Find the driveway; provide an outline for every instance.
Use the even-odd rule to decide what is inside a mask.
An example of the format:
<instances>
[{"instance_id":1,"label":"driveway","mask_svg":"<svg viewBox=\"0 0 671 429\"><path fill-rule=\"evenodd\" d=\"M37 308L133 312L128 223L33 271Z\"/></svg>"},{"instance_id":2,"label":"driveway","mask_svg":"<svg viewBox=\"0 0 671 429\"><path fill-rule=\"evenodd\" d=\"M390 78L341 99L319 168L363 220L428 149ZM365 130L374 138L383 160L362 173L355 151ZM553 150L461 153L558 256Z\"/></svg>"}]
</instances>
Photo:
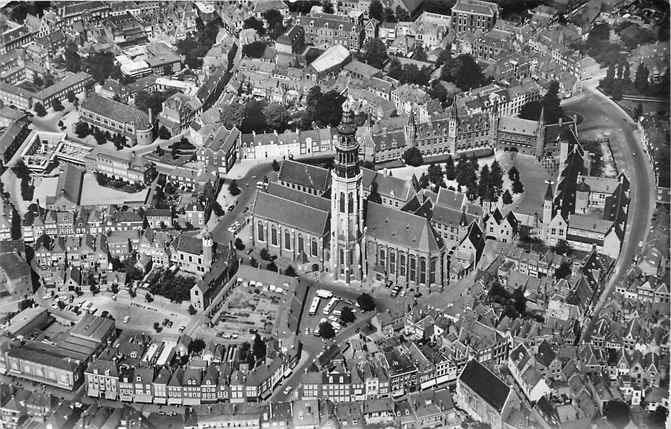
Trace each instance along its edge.
<instances>
[{"instance_id":1,"label":"driveway","mask_svg":"<svg viewBox=\"0 0 671 429\"><path fill-rule=\"evenodd\" d=\"M637 135L635 123L618 105L597 90L587 90L583 96L569 101L562 106L567 113L579 113L583 118L583 122L579 125L579 129L599 129L610 130L612 151L619 171L625 172L631 183L629 212L624 241L613 272L602 293L592 315L592 320L597 319L600 311L616 284L629 269L635 256L640 250L640 246L646 239L656 202L656 188L654 174ZM591 322L585 328L585 335L590 334Z\"/></svg>"}]
</instances>

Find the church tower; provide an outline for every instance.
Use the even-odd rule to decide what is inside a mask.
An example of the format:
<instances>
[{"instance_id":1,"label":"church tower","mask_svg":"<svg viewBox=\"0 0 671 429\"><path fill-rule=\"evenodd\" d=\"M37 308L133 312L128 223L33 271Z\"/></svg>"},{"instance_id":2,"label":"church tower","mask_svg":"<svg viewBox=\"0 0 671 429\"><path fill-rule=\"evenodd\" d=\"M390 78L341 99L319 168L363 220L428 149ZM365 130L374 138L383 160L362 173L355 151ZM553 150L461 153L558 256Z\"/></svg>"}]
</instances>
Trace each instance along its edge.
<instances>
[{"instance_id":1,"label":"church tower","mask_svg":"<svg viewBox=\"0 0 671 429\"><path fill-rule=\"evenodd\" d=\"M353 280L362 280L362 256L363 214L362 173L359 164L359 143L356 138L356 127L350 105L347 101L343 106L343 114L341 122L337 128L338 134L334 142L336 151L334 168L332 170L331 199L330 269L335 279L344 281L348 284Z\"/></svg>"}]
</instances>

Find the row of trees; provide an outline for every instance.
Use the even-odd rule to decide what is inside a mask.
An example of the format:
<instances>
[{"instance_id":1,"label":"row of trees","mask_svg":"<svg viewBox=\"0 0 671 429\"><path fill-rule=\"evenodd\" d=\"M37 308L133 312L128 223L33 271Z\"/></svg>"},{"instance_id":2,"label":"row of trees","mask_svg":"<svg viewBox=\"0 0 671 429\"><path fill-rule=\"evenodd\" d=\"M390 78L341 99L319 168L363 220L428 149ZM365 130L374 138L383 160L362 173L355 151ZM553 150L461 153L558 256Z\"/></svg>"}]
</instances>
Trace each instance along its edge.
<instances>
[{"instance_id":1,"label":"row of trees","mask_svg":"<svg viewBox=\"0 0 671 429\"><path fill-rule=\"evenodd\" d=\"M633 82L631 79L630 67L628 61L624 61L617 64L610 64L607 71L606 77L600 81L600 87L607 92L616 100L621 99L625 91L636 91L641 94L651 96L665 96L669 90L669 70L667 70L659 83L650 84L650 71L644 63L640 63L637 67Z\"/></svg>"},{"instance_id":2,"label":"row of trees","mask_svg":"<svg viewBox=\"0 0 671 429\"><path fill-rule=\"evenodd\" d=\"M434 163L429 166L426 173L422 174L418 179L420 187L427 188L432 185L437 193L439 187L446 187L445 179L450 180L455 180L459 185L467 188L467 197L471 200L478 198L490 201L497 201L500 195L506 205L512 203L512 195L509 190L503 191L503 172L499 163L495 160L490 166L484 164L480 169L477 159L462 158L456 164L451 156L446 160L444 169L438 164ZM524 188L520 180L519 171L514 166L507 172L512 185L513 194L523 193Z\"/></svg>"}]
</instances>

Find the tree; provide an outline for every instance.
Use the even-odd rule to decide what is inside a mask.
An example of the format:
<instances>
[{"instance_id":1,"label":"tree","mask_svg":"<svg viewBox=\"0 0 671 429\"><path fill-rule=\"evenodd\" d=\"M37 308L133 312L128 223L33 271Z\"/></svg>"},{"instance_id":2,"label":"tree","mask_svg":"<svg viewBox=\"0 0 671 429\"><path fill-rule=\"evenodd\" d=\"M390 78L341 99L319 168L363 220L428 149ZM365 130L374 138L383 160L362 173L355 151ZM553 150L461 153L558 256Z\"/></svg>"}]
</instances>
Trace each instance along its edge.
<instances>
[{"instance_id":1,"label":"tree","mask_svg":"<svg viewBox=\"0 0 671 429\"><path fill-rule=\"evenodd\" d=\"M272 260L272 256L271 256L266 248L262 248L260 252L260 257L264 260L268 261Z\"/></svg>"},{"instance_id":2,"label":"tree","mask_svg":"<svg viewBox=\"0 0 671 429\"><path fill-rule=\"evenodd\" d=\"M362 310L365 311L371 311L375 309L375 302L373 298L368 294L367 293L363 293L357 298L357 302Z\"/></svg>"},{"instance_id":3,"label":"tree","mask_svg":"<svg viewBox=\"0 0 671 429\"><path fill-rule=\"evenodd\" d=\"M160 126L158 133L158 137L161 139L166 140L170 139L171 135L170 131L163 125Z\"/></svg>"},{"instance_id":4,"label":"tree","mask_svg":"<svg viewBox=\"0 0 671 429\"><path fill-rule=\"evenodd\" d=\"M44 107L41 103L37 102L38 103L35 103L33 107L36 113L39 117L44 117L47 113L46 109Z\"/></svg>"},{"instance_id":5,"label":"tree","mask_svg":"<svg viewBox=\"0 0 671 429\"><path fill-rule=\"evenodd\" d=\"M266 344L258 333L256 333L254 339L252 346L252 352L256 362L260 362L264 360L266 356Z\"/></svg>"},{"instance_id":6,"label":"tree","mask_svg":"<svg viewBox=\"0 0 671 429\"><path fill-rule=\"evenodd\" d=\"M568 277L571 273L571 266L570 262L566 261L567 262L562 262L560 266L556 269L554 275L556 279L562 279Z\"/></svg>"},{"instance_id":7,"label":"tree","mask_svg":"<svg viewBox=\"0 0 671 429\"><path fill-rule=\"evenodd\" d=\"M646 93L648 89L649 85L648 83L649 71L644 63L640 63L637 68L635 75L634 81L634 85L638 91L642 93Z\"/></svg>"},{"instance_id":8,"label":"tree","mask_svg":"<svg viewBox=\"0 0 671 429\"><path fill-rule=\"evenodd\" d=\"M241 191L238 186L236 181L234 180L232 180L229 185L228 189L232 196L236 196L240 194L242 192Z\"/></svg>"},{"instance_id":9,"label":"tree","mask_svg":"<svg viewBox=\"0 0 671 429\"><path fill-rule=\"evenodd\" d=\"M349 306L346 306L342 308L340 318L344 323L350 323L354 322L355 318L355 314Z\"/></svg>"},{"instance_id":10,"label":"tree","mask_svg":"<svg viewBox=\"0 0 671 429\"><path fill-rule=\"evenodd\" d=\"M629 406L625 403L619 400L613 400L606 403L604 407L604 414L608 422L612 424L617 429L622 429L628 425L631 419L631 412Z\"/></svg>"},{"instance_id":11,"label":"tree","mask_svg":"<svg viewBox=\"0 0 671 429\"><path fill-rule=\"evenodd\" d=\"M395 79L400 80L403 76L403 67L399 60L397 58L393 58L390 63L388 72L389 76Z\"/></svg>"},{"instance_id":12,"label":"tree","mask_svg":"<svg viewBox=\"0 0 671 429\"><path fill-rule=\"evenodd\" d=\"M466 54L462 54L454 58L450 58L443 66L441 70L441 80L452 82L462 90L467 91L475 87L481 86L486 80L480 68L471 55Z\"/></svg>"},{"instance_id":13,"label":"tree","mask_svg":"<svg viewBox=\"0 0 671 429\"><path fill-rule=\"evenodd\" d=\"M419 61L427 61L427 54L426 52L420 44L416 44L416 45L413 51L412 58L413 59Z\"/></svg>"},{"instance_id":14,"label":"tree","mask_svg":"<svg viewBox=\"0 0 671 429\"><path fill-rule=\"evenodd\" d=\"M449 180L454 180L456 177L456 172L455 168L454 161L451 155L449 155L445 163L445 175L448 181Z\"/></svg>"},{"instance_id":15,"label":"tree","mask_svg":"<svg viewBox=\"0 0 671 429\"><path fill-rule=\"evenodd\" d=\"M153 296L149 293L146 293L145 296L145 300L149 303L150 303L154 300Z\"/></svg>"},{"instance_id":16,"label":"tree","mask_svg":"<svg viewBox=\"0 0 671 429\"><path fill-rule=\"evenodd\" d=\"M502 178L502 170L497 160L494 160L491 166L490 171L490 176L491 184L494 189L494 193L497 198L501 191L503 183Z\"/></svg>"},{"instance_id":17,"label":"tree","mask_svg":"<svg viewBox=\"0 0 671 429\"><path fill-rule=\"evenodd\" d=\"M431 87L429 93L430 97L439 101L442 103L445 103L447 99L447 91L445 87L437 80L431 81Z\"/></svg>"},{"instance_id":18,"label":"tree","mask_svg":"<svg viewBox=\"0 0 671 429\"><path fill-rule=\"evenodd\" d=\"M261 36L265 35L265 30L263 22L259 20L254 17L249 17L243 21L243 29L253 29Z\"/></svg>"},{"instance_id":19,"label":"tree","mask_svg":"<svg viewBox=\"0 0 671 429\"><path fill-rule=\"evenodd\" d=\"M510 181L514 182L518 180L519 180L520 177L519 172L515 166L512 166L508 171L508 176Z\"/></svg>"},{"instance_id":20,"label":"tree","mask_svg":"<svg viewBox=\"0 0 671 429\"><path fill-rule=\"evenodd\" d=\"M484 164L480 171L478 186L478 196L482 199L488 198L490 186L494 186L491 182L491 177L490 171L488 165Z\"/></svg>"},{"instance_id":21,"label":"tree","mask_svg":"<svg viewBox=\"0 0 671 429\"><path fill-rule=\"evenodd\" d=\"M121 77L119 66L115 64L115 58L113 53L109 52L100 52L89 56L86 61L87 70L92 76L95 82L103 83L110 76L115 77L113 76Z\"/></svg>"},{"instance_id":22,"label":"tree","mask_svg":"<svg viewBox=\"0 0 671 429\"><path fill-rule=\"evenodd\" d=\"M571 251L571 249L566 240L558 240L558 241L554 248L555 253L559 254L560 255L568 255Z\"/></svg>"},{"instance_id":23,"label":"tree","mask_svg":"<svg viewBox=\"0 0 671 429\"><path fill-rule=\"evenodd\" d=\"M237 250L241 251L245 249L245 246L241 239L238 236L235 240L234 245Z\"/></svg>"},{"instance_id":24,"label":"tree","mask_svg":"<svg viewBox=\"0 0 671 429\"><path fill-rule=\"evenodd\" d=\"M368 64L379 69L381 69L388 58L385 44L381 40L377 38L373 38L368 40L365 46L365 53L364 58L367 64Z\"/></svg>"},{"instance_id":25,"label":"tree","mask_svg":"<svg viewBox=\"0 0 671 429\"><path fill-rule=\"evenodd\" d=\"M297 274L293 266L289 265L285 270L284 274L287 276L293 277L297 277Z\"/></svg>"},{"instance_id":26,"label":"tree","mask_svg":"<svg viewBox=\"0 0 671 429\"><path fill-rule=\"evenodd\" d=\"M263 106L262 112L267 126L279 132L283 132L286 127L289 115L286 109L283 104L279 103L271 103L264 107Z\"/></svg>"},{"instance_id":27,"label":"tree","mask_svg":"<svg viewBox=\"0 0 671 429\"><path fill-rule=\"evenodd\" d=\"M530 101L532 102L525 103L520 109L519 117L523 119L532 120L538 120L540 116L541 108L541 101Z\"/></svg>"},{"instance_id":28,"label":"tree","mask_svg":"<svg viewBox=\"0 0 671 429\"><path fill-rule=\"evenodd\" d=\"M44 84L44 82L42 78L37 74L36 73L33 77L33 84L38 87L42 87Z\"/></svg>"},{"instance_id":29,"label":"tree","mask_svg":"<svg viewBox=\"0 0 671 429\"><path fill-rule=\"evenodd\" d=\"M429 165L427 170L429 181L437 185L444 185L443 174L442 168L437 164L433 163Z\"/></svg>"},{"instance_id":30,"label":"tree","mask_svg":"<svg viewBox=\"0 0 671 429\"><path fill-rule=\"evenodd\" d=\"M64 54L65 64L66 69L71 72L76 73L81 70L81 59L78 53L78 48L76 43L72 42L68 42L66 46Z\"/></svg>"},{"instance_id":31,"label":"tree","mask_svg":"<svg viewBox=\"0 0 671 429\"><path fill-rule=\"evenodd\" d=\"M504 204L511 204L513 201L512 195L508 189L506 189L502 196L502 200Z\"/></svg>"},{"instance_id":32,"label":"tree","mask_svg":"<svg viewBox=\"0 0 671 429\"><path fill-rule=\"evenodd\" d=\"M279 270L275 262L273 260L266 265L266 269L269 271L278 272Z\"/></svg>"},{"instance_id":33,"label":"tree","mask_svg":"<svg viewBox=\"0 0 671 429\"><path fill-rule=\"evenodd\" d=\"M408 21L410 20L410 16L408 12L403 8L400 5L396 7L395 11L397 20L400 21Z\"/></svg>"},{"instance_id":34,"label":"tree","mask_svg":"<svg viewBox=\"0 0 671 429\"><path fill-rule=\"evenodd\" d=\"M87 123L80 121L76 123L75 128L75 134L80 138L84 138L90 134L90 129Z\"/></svg>"},{"instance_id":35,"label":"tree","mask_svg":"<svg viewBox=\"0 0 671 429\"><path fill-rule=\"evenodd\" d=\"M458 166L456 169L456 175L455 179L460 186L465 186L468 188L474 188L477 183L477 177L476 173L477 169L477 164L475 165L469 160L467 158L463 158L458 161Z\"/></svg>"},{"instance_id":36,"label":"tree","mask_svg":"<svg viewBox=\"0 0 671 429\"><path fill-rule=\"evenodd\" d=\"M643 114L643 108L642 103L638 103L633 112L633 119L636 121L640 120L639 119Z\"/></svg>"},{"instance_id":37,"label":"tree","mask_svg":"<svg viewBox=\"0 0 671 429\"><path fill-rule=\"evenodd\" d=\"M318 332L320 337L326 339L330 339L334 338L336 334L334 329L330 322L326 321L325 321L321 323L320 322Z\"/></svg>"},{"instance_id":38,"label":"tree","mask_svg":"<svg viewBox=\"0 0 671 429\"><path fill-rule=\"evenodd\" d=\"M379 0L373 0L370 2L369 9L369 17L375 19L379 21L382 21L383 15L383 6Z\"/></svg>"},{"instance_id":39,"label":"tree","mask_svg":"<svg viewBox=\"0 0 671 429\"><path fill-rule=\"evenodd\" d=\"M390 7L385 7L383 11L383 17L382 21L385 22L391 23L395 23L397 20L395 15L393 9L389 8Z\"/></svg>"},{"instance_id":40,"label":"tree","mask_svg":"<svg viewBox=\"0 0 671 429\"><path fill-rule=\"evenodd\" d=\"M254 58L261 58L265 51L266 46L266 42L262 41L255 41L243 46L242 51L243 56Z\"/></svg>"},{"instance_id":41,"label":"tree","mask_svg":"<svg viewBox=\"0 0 671 429\"><path fill-rule=\"evenodd\" d=\"M194 305L189 305L188 310L188 311L190 315L194 315L198 312L197 311L193 306Z\"/></svg>"},{"instance_id":42,"label":"tree","mask_svg":"<svg viewBox=\"0 0 671 429\"><path fill-rule=\"evenodd\" d=\"M423 189L425 189L429 187L429 176L425 173L427 172L423 172L420 176L418 180L420 188Z\"/></svg>"},{"instance_id":43,"label":"tree","mask_svg":"<svg viewBox=\"0 0 671 429\"><path fill-rule=\"evenodd\" d=\"M255 268L259 267L258 266L258 262L254 257L250 257L249 265Z\"/></svg>"},{"instance_id":44,"label":"tree","mask_svg":"<svg viewBox=\"0 0 671 429\"><path fill-rule=\"evenodd\" d=\"M203 339L198 338L191 341L188 347L188 350L189 354L198 354L202 351L203 351L206 345Z\"/></svg>"},{"instance_id":45,"label":"tree","mask_svg":"<svg viewBox=\"0 0 671 429\"><path fill-rule=\"evenodd\" d=\"M275 39L284 32L283 21L283 15L276 9L270 9L265 11L262 15L264 19L268 24L268 28L271 30L269 34L271 38Z\"/></svg>"},{"instance_id":46,"label":"tree","mask_svg":"<svg viewBox=\"0 0 671 429\"><path fill-rule=\"evenodd\" d=\"M322 7L323 13L329 14L333 14L334 12L333 4L328 1L324 1L322 4Z\"/></svg>"},{"instance_id":47,"label":"tree","mask_svg":"<svg viewBox=\"0 0 671 429\"><path fill-rule=\"evenodd\" d=\"M552 81L549 86L547 91L542 100L542 104L544 111L544 119L546 124L552 124L557 123L559 119L563 116L563 111L560 105L560 100L558 95L559 87L559 83L556 81Z\"/></svg>"},{"instance_id":48,"label":"tree","mask_svg":"<svg viewBox=\"0 0 671 429\"><path fill-rule=\"evenodd\" d=\"M513 181L512 186L512 192L515 194L519 194L523 192L524 191L524 187L520 180L515 180L517 181Z\"/></svg>"},{"instance_id":49,"label":"tree","mask_svg":"<svg viewBox=\"0 0 671 429\"><path fill-rule=\"evenodd\" d=\"M234 127L240 128L245 118L245 106L241 104L237 103L232 103L226 104L221 105L220 118L226 128L230 129Z\"/></svg>"},{"instance_id":50,"label":"tree","mask_svg":"<svg viewBox=\"0 0 671 429\"><path fill-rule=\"evenodd\" d=\"M406 149L403 155L403 159L405 163L411 166L419 166L423 164L423 160L422 155L420 151L417 147L413 146L407 149Z\"/></svg>"},{"instance_id":51,"label":"tree","mask_svg":"<svg viewBox=\"0 0 671 429\"><path fill-rule=\"evenodd\" d=\"M267 103L251 99L245 106L245 118L242 124L242 131L246 133L257 132L262 132L266 130L267 126L266 120L263 111Z\"/></svg>"},{"instance_id":52,"label":"tree","mask_svg":"<svg viewBox=\"0 0 671 429\"><path fill-rule=\"evenodd\" d=\"M67 94L67 99L69 102L74 104L77 100L75 93L73 91L69 91Z\"/></svg>"}]
</instances>

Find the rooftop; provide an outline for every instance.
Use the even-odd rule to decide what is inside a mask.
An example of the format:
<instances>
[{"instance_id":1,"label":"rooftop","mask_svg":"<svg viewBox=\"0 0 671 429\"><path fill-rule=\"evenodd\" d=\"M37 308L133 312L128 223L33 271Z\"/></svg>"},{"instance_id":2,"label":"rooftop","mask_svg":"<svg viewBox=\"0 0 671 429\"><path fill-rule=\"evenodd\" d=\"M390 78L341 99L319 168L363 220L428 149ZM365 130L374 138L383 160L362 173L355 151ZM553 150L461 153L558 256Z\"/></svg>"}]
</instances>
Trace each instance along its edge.
<instances>
[{"instance_id":1,"label":"rooftop","mask_svg":"<svg viewBox=\"0 0 671 429\"><path fill-rule=\"evenodd\" d=\"M81 108L92 112L106 118L109 118L122 123L132 123L138 130L145 130L151 127L147 113L146 113L126 104L102 97L96 94L90 94L84 101Z\"/></svg>"}]
</instances>

